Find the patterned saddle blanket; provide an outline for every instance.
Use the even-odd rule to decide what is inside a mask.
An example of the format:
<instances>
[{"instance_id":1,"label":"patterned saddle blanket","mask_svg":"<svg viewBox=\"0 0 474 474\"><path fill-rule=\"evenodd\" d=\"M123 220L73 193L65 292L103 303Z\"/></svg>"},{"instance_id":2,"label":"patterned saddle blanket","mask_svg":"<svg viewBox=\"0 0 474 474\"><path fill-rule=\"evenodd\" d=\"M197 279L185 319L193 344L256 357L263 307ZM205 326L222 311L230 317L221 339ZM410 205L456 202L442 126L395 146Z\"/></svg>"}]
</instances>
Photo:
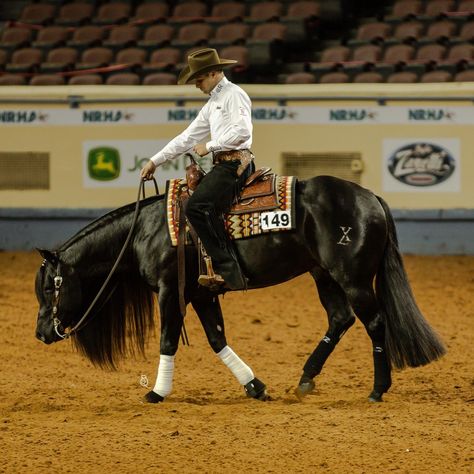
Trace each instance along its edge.
<instances>
[{"instance_id":1,"label":"patterned saddle blanket","mask_svg":"<svg viewBox=\"0 0 474 474\"><path fill-rule=\"evenodd\" d=\"M287 231L295 228L296 224L295 220L294 197L296 178L292 176L278 176L272 173L268 170L260 170L259 176L250 184L244 187L237 201L225 216L225 226L229 236L233 240L241 239L269 232ZM188 185L186 179L172 179L167 182L166 190L168 231L173 246L178 246L180 211L179 200L189 198ZM187 226L186 243L190 245L192 241L189 235L189 229Z\"/></svg>"}]
</instances>

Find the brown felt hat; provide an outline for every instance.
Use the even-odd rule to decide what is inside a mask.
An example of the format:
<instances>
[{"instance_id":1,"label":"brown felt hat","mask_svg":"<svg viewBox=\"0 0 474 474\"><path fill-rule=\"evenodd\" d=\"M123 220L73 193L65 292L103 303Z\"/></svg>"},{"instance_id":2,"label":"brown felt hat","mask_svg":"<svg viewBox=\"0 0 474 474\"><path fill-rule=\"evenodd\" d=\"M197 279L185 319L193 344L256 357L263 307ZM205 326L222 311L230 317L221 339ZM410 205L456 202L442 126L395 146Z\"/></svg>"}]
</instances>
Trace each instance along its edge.
<instances>
[{"instance_id":1,"label":"brown felt hat","mask_svg":"<svg viewBox=\"0 0 474 474\"><path fill-rule=\"evenodd\" d=\"M237 63L237 61L228 59L219 58L217 51L212 48L207 48L199 50L193 52L188 55L188 64L180 73L177 81L179 85L187 84L199 75L215 69L219 69Z\"/></svg>"}]
</instances>

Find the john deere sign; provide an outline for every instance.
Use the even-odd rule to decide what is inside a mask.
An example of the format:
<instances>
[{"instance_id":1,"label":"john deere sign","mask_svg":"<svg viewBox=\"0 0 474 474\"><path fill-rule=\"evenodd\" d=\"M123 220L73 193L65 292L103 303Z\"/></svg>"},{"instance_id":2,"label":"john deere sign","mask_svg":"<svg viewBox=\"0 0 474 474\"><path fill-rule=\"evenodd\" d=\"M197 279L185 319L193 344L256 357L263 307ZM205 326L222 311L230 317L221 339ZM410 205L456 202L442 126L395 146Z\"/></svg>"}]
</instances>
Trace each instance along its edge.
<instances>
[{"instance_id":1,"label":"john deere sign","mask_svg":"<svg viewBox=\"0 0 474 474\"><path fill-rule=\"evenodd\" d=\"M120 155L118 149L107 147L92 148L88 154L88 160L87 164L88 168L88 173L91 178L100 181L110 181L119 177L120 173Z\"/></svg>"},{"instance_id":2,"label":"john deere sign","mask_svg":"<svg viewBox=\"0 0 474 474\"><path fill-rule=\"evenodd\" d=\"M123 188L128 187L137 188L140 182L140 170L151 157L168 143L169 138L154 140L96 140L83 142L83 182L85 188ZM185 167L188 163L183 159L177 159L168 164L160 166L159 173L155 173L160 189L164 189L166 180L185 176Z\"/></svg>"}]
</instances>

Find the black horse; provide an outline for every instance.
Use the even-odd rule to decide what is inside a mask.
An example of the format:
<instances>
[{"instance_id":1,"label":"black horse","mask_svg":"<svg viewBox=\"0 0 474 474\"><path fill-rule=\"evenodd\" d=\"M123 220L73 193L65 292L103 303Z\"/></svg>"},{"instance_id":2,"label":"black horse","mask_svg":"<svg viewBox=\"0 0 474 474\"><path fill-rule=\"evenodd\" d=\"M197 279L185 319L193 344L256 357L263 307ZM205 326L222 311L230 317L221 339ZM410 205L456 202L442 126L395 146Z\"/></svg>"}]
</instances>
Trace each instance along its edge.
<instances>
[{"instance_id":1,"label":"black horse","mask_svg":"<svg viewBox=\"0 0 474 474\"><path fill-rule=\"evenodd\" d=\"M296 230L268 233L235 242L242 269L249 280L249 289L275 285L307 272L313 275L322 304L328 315L328 330L307 360L295 393L300 398L314 389L314 379L344 333L354 324L356 315L362 322L373 344L374 384L369 400L380 401L391 385L391 367L421 366L439 358L445 351L443 344L424 318L415 302L399 252L394 221L386 203L371 192L353 183L327 176L322 176L298 182L296 186ZM171 391L175 354L178 348L183 322L179 304L177 250L171 243L167 228L165 196L156 196L142 200L134 234L116 271L85 322L73 335L72 340L79 350L98 366L116 367L117 359L135 351L143 353L148 333L154 327L155 297L157 292L161 321L160 362L155 388L145 396L148 402L161 402ZM117 209L92 222L55 251L39 250L45 260L36 276L36 293L40 305L36 333L38 338L47 344L64 339L66 329L75 326L98 292L116 259L132 223L134 206L128 205ZM197 284L198 262L195 246L186 246L185 302L191 303L199 317L211 346L245 388L247 395L262 400L266 398L265 386L227 345L219 299L215 293Z\"/></svg>"}]
</instances>

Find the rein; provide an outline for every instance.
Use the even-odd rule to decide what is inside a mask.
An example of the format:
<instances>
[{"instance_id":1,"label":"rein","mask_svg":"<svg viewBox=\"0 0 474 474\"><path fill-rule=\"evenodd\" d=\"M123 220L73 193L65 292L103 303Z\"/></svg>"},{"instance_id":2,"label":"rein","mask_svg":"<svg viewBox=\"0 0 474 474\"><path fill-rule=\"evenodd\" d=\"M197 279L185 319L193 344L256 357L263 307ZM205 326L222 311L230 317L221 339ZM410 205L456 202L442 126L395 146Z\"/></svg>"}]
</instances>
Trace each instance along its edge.
<instances>
[{"instance_id":1,"label":"rein","mask_svg":"<svg viewBox=\"0 0 474 474\"><path fill-rule=\"evenodd\" d=\"M122 258L134 232L139 213L140 205L140 193L145 199L144 180L140 180L140 183L131 226L126 239L118 256L112 268L97 294L79 321L68 332L64 331L63 335L59 330L61 322L56 315L58 312L59 294L63 279L60 273L60 262L58 265L54 279L55 290L54 291L53 316L53 324L56 334L62 339L67 339L81 328L84 324L84 322L94 308L97 302L102 295L115 272ZM156 194L159 194L158 187L155 179L153 178ZM113 291L112 291L107 299L112 295Z\"/></svg>"}]
</instances>

